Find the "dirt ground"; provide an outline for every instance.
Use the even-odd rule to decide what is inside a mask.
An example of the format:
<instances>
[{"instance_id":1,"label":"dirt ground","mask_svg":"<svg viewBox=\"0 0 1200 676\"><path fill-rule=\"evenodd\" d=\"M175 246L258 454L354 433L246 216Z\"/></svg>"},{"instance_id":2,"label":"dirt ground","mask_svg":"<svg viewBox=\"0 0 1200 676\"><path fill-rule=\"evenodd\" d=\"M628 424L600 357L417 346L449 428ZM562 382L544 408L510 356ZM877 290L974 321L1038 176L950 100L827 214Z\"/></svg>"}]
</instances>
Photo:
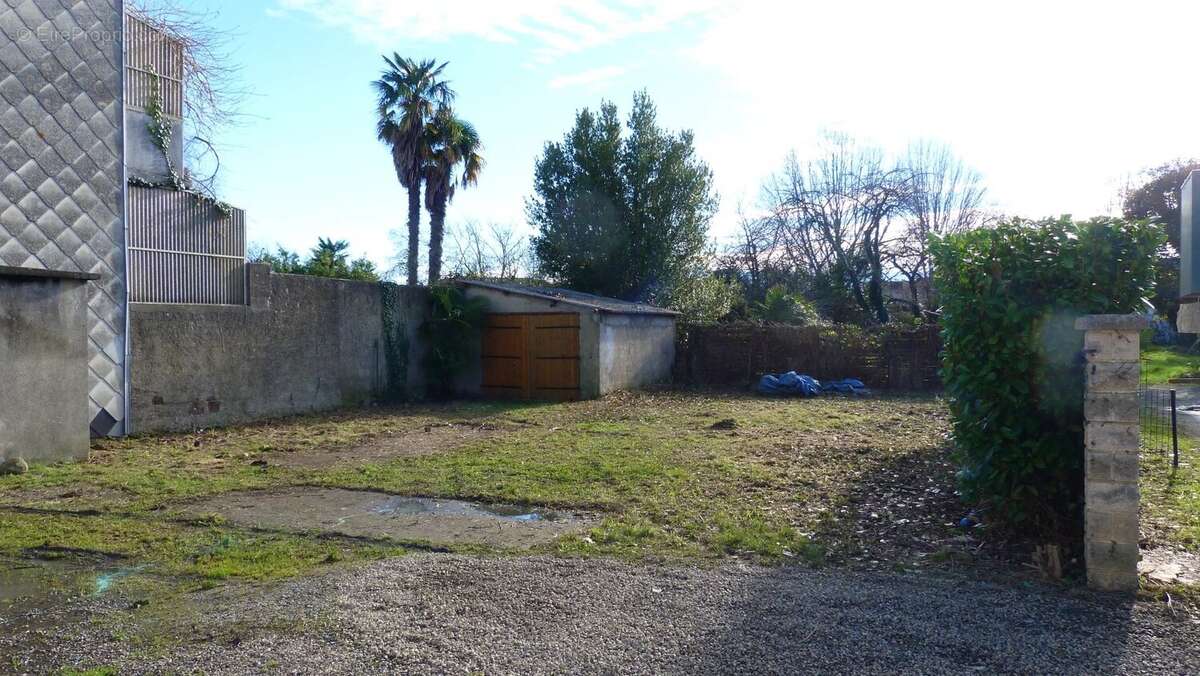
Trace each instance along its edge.
<instances>
[{"instance_id":1,"label":"dirt ground","mask_svg":"<svg viewBox=\"0 0 1200 676\"><path fill-rule=\"evenodd\" d=\"M172 668L218 673L295 670L443 672L459 664L486 671L618 671L622 672L775 670L884 672L892 664L932 673L967 670L1037 672L1013 641L1044 641L1066 672L1082 665L1131 674L1150 664L1170 671L1194 656L1178 643L1199 617L1191 574L1167 548L1194 562L1195 550L1168 526L1181 511L1157 514L1143 599L1115 611L1071 579L1047 586L1021 549L992 536L988 526L959 528L967 507L956 496L946 405L933 396L777 400L727 392L660 391L557 404L448 403L348 411L216 430L98 442L88 462L35 467L26 475L0 478L0 574L0 635L0 651L20 673L112 666L124 674ZM1077 596L1129 650L1095 661L1071 662L1070 634L1047 636L1013 614L975 648L955 634L957 623L984 631L988 612L1026 590L1037 590L1030 608L1056 627L1070 620L1047 609ZM695 628L728 622L729 613L744 618L730 632L739 648L718 650L688 641ZM782 620L792 612L858 627L842 633ZM751 578L762 618L737 598ZM398 613L413 626L399 629L369 619ZM680 579L678 607L654 605ZM852 647L883 640L867 660ZM907 595L870 597L898 585ZM808 650L817 635L830 651ZM511 617L535 628L525 637ZM921 631L905 628L930 613ZM950 600L956 587L974 596ZM947 627L934 638L935 617ZM581 584L576 594L560 575ZM560 627L578 628L548 639Z\"/></svg>"}]
</instances>

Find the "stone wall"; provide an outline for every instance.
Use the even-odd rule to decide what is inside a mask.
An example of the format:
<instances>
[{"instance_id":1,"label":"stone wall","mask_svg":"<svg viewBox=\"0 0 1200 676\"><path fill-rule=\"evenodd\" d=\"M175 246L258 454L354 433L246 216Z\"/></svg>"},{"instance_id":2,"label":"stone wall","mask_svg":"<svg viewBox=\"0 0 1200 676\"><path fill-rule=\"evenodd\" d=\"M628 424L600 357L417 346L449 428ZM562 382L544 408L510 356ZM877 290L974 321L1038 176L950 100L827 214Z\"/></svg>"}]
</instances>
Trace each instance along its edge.
<instances>
[{"instance_id":1,"label":"stone wall","mask_svg":"<svg viewBox=\"0 0 1200 676\"><path fill-rule=\"evenodd\" d=\"M119 435L123 432L125 381L125 279L123 205L122 46L122 1L116 0L14 0L0 7L0 265L100 274L99 279L88 284L88 388L89 414L93 433Z\"/></svg>"},{"instance_id":2,"label":"stone wall","mask_svg":"<svg viewBox=\"0 0 1200 676\"><path fill-rule=\"evenodd\" d=\"M389 387L383 331L383 286L373 283L271 273L265 265L250 265L250 306L221 306L146 304L131 304L132 372L132 424L134 432L187 429L318 411L359 404L382 397ZM408 381L403 386L411 395L423 388L416 332L427 306L425 289L399 288L397 321L403 324L399 331L408 336Z\"/></svg>"}]
</instances>

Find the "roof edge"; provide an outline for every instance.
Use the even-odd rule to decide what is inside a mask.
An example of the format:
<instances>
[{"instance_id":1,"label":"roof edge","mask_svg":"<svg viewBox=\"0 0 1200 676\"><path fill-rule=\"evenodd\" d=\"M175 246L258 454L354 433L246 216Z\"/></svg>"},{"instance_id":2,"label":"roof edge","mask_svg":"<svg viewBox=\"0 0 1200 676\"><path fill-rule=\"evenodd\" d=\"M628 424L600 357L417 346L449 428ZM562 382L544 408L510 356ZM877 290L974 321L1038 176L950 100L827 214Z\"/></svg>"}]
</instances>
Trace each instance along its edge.
<instances>
[{"instance_id":1,"label":"roof edge","mask_svg":"<svg viewBox=\"0 0 1200 676\"><path fill-rule=\"evenodd\" d=\"M536 292L533 288L516 285L518 288L478 280L464 279L455 279L453 283L469 286L478 287L509 294L513 294L575 306L589 309L597 313L621 315L634 315L665 316L676 317L682 315L678 311L642 304L645 310L618 310L586 302L586 301Z\"/></svg>"}]
</instances>

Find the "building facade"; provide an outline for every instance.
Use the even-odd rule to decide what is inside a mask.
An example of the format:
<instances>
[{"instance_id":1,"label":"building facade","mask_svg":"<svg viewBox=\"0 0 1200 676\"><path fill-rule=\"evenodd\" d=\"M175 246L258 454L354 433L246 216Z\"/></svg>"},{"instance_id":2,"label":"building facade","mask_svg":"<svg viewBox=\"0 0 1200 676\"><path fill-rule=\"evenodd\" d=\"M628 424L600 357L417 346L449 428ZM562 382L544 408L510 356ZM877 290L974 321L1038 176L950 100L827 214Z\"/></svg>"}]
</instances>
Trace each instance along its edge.
<instances>
[{"instance_id":1,"label":"building facade","mask_svg":"<svg viewBox=\"0 0 1200 676\"><path fill-rule=\"evenodd\" d=\"M122 32L124 8L122 0L6 0L0 6L0 131L0 266L98 274L87 286L87 362L90 429L93 435L119 435L125 432L127 389L127 311L124 196L125 184Z\"/></svg>"}]
</instances>

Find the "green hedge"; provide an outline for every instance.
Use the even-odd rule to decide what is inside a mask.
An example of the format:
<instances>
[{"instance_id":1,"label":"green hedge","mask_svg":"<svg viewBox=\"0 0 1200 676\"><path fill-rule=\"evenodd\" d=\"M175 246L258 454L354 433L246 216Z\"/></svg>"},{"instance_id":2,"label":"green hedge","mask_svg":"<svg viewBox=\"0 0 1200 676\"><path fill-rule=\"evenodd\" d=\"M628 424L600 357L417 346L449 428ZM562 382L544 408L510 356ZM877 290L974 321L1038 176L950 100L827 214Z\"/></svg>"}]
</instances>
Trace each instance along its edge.
<instances>
[{"instance_id":1,"label":"green hedge","mask_svg":"<svg viewBox=\"0 0 1200 676\"><path fill-rule=\"evenodd\" d=\"M1066 218L1038 222L1011 220L996 227L936 239L930 244L935 266L935 284L941 301L944 349L942 374L954 420L954 437L960 464L959 483L966 501L987 506L989 514L1028 537L1067 544L1078 542L1082 529L1083 417L1082 334L1072 327L1079 315L1140 311L1142 298L1153 294L1155 253L1165 239L1160 226L1107 218L1075 223Z\"/></svg>"}]
</instances>

